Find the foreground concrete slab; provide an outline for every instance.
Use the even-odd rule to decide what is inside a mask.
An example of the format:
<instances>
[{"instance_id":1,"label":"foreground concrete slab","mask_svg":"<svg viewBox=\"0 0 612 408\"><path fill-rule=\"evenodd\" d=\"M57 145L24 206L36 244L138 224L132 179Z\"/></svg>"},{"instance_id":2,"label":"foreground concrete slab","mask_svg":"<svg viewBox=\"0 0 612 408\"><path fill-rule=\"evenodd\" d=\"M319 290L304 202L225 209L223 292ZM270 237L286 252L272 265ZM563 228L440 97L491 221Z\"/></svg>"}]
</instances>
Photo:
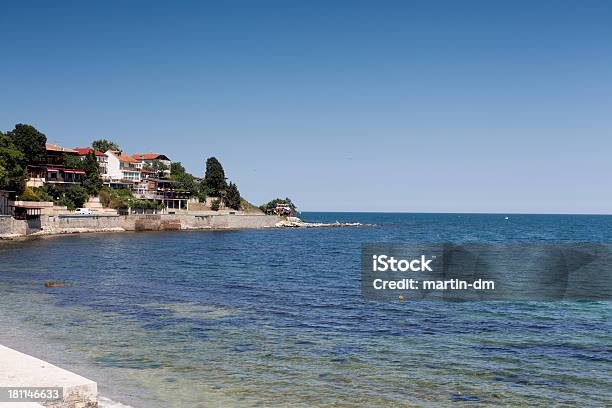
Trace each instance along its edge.
<instances>
[{"instance_id":1,"label":"foreground concrete slab","mask_svg":"<svg viewBox=\"0 0 612 408\"><path fill-rule=\"evenodd\" d=\"M97 384L90 380L41 360L1 345L0 346L0 387L60 387L63 391L63 400L51 403L44 403L45 408L97 408ZM24 408L39 407L40 404L29 405L25 403L16 403L15 408ZM0 402L0 408L5 407Z\"/></svg>"}]
</instances>

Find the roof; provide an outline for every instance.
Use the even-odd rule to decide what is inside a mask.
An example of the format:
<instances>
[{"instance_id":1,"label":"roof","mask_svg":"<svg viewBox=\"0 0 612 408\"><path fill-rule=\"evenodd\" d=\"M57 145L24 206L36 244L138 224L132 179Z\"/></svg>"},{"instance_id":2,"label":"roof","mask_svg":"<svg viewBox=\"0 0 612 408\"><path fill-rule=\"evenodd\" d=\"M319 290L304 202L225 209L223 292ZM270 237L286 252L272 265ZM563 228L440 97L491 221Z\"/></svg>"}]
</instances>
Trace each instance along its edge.
<instances>
[{"instance_id":1,"label":"roof","mask_svg":"<svg viewBox=\"0 0 612 408\"><path fill-rule=\"evenodd\" d=\"M73 149L62 147L57 145L45 143L45 147L47 151L54 151L68 153L77 153L77 151Z\"/></svg>"},{"instance_id":2,"label":"roof","mask_svg":"<svg viewBox=\"0 0 612 408\"><path fill-rule=\"evenodd\" d=\"M104 153L93 149L89 147L85 148L78 148L78 147L74 149L80 156L84 156L91 152L92 152L97 156L103 157L107 157L108 156Z\"/></svg>"},{"instance_id":3,"label":"roof","mask_svg":"<svg viewBox=\"0 0 612 408\"><path fill-rule=\"evenodd\" d=\"M119 159L121 161L135 164L140 163L140 162L132 157L125 154L120 151L114 150L109 150L109 152Z\"/></svg>"},{"instance_id":4,"label":"roof","mask_svg":"<svg viewBox=\"0 0 612 408\"><path fill-rule=\"evenodd\" d=\"M129 156L122 153L118 157L120 161L122 161L130 163L139 163L139 161Z\"/></svg>"},{"instance_id":5,"label":"roof","mask_svg":"<svg viewBox=\"0 0 612 408\"><path fill-rule=\"evenodd\" d=\"M144 160L170 160L166 155L157 153L143 153L141 154L136 154L132 155L133 158L139 161Z\"/></svg>"}]
</instances>

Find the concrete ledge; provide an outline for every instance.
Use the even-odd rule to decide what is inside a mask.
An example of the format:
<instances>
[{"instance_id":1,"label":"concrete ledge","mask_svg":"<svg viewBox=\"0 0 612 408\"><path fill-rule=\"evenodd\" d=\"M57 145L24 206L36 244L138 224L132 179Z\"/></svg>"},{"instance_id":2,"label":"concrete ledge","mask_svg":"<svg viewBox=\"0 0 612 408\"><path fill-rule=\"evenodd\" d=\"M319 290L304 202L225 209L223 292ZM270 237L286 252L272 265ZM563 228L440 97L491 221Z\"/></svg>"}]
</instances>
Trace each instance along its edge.
<instances>
[{"instance_id":1,"label":"concrete ledge","mask_svg":"<svg viewBox=\"0 0 612 408\"><path fill-rule=\"evenodd\" d=\"M48 408L98 408L97 391L97 383L41 360L0 345L0 387L62 387L64 400L44 405ZM37 407L41 404L29 405L25 403L17 403L14 407ZM0 407L4 406L1 402Z\"/></svg>"}]
</instances>

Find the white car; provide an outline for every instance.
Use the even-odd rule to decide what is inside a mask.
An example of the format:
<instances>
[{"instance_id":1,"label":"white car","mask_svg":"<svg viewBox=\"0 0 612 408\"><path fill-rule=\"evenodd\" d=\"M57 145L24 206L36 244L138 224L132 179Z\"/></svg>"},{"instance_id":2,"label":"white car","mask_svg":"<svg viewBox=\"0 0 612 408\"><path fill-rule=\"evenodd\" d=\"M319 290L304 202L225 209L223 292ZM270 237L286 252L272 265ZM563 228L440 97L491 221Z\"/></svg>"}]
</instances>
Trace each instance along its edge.
<instances>
[{"instance_id":1,"label":"white car","mask_svg":"<svg viewBox=\"0 0 612 408\"><path fill-rule=\"evenodd\" d=\"M75 210L75 214L85 215L89 215L93 214L92 210L88 208L78 208Z\"/></svg>"}]
</instances>

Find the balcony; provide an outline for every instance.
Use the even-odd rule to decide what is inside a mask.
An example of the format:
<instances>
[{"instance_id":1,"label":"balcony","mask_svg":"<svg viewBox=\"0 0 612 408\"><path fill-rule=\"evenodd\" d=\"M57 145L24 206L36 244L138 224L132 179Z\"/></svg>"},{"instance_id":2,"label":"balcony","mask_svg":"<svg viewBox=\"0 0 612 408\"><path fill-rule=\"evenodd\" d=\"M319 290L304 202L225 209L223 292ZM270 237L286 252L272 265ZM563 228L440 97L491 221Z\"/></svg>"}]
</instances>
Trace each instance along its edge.
<instances>
[{"instance_id":1,"label":"balcony","mask_svg":"<svg viewBox=\"0 0 612 408\"><path fill-rule=\"evenodd\" d=\"M159 200L161 201L165 200L184 199L188 199L192 196L190 192L183 192L164 190L139 190L137 189L132 192L135 197L139 199Z\"/></svg>"}]
</instances>

